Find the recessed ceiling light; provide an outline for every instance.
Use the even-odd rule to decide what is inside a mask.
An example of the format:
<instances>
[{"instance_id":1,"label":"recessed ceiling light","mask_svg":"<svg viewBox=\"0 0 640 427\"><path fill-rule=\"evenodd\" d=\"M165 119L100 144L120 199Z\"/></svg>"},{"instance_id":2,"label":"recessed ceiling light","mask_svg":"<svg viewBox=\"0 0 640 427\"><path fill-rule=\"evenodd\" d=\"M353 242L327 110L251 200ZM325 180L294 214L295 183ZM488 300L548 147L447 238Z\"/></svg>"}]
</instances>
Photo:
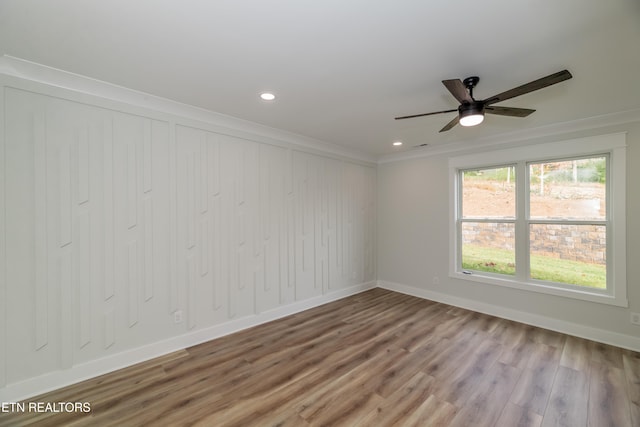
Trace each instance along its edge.
<instances>
[{"instance_id":1,"label":"recessed ceiling light","mask_svg":"<svg viewBox=\"0 0 640 427\"><path fill-rule=\"evenodd\" d=\"M396 141L391 144L394 146L402 146L403 144L404 143L400 141Z\"/></svg>"},{"instance_id":2,"label":"recessed ceiling light","mask_svg":"<svg viewBox=\"0 0 640 427\"><path fill-rule=\"evenodd\" d=\"M260 94L260 98L263 100L267 101L271 101L275 100L275 96L273 93L265 92Z\"/></svg>"}]
</instances>

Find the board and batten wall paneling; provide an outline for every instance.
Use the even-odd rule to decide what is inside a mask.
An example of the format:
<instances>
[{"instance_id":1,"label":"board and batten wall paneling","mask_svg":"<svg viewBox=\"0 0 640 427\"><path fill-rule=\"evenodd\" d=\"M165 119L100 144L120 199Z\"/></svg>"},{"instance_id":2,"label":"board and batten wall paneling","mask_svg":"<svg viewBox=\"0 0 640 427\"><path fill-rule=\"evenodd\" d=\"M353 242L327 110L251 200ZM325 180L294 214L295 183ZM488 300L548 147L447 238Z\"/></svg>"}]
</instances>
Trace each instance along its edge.
<instances>
[{"instance_id":1,"label":"board and batten wall paneling","mask_svg":"<svg viewBox=\"0 0 640 427\"><path fill-rule=\"evenodd\" d=\"M283 144L270 144L212 131L207 125L150 111L105 108L97 98L95 103L79 102L70 94L65 99L5 86L2 194L2 274L0 312L3 342L0 351L0 387L6 387L144 346L278 309L375 280L375 168L335 156L326 156Z\"/></svg>"}]
</instances>

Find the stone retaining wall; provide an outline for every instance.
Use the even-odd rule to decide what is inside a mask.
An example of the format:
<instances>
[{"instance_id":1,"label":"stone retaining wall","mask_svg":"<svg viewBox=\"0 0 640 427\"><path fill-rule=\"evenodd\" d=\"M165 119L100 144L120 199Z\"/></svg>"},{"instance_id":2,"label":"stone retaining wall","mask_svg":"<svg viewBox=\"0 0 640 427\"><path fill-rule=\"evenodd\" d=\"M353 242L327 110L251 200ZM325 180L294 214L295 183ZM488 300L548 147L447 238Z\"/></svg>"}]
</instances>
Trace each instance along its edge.
<instances>
[{"instance_id":1,"label":"stone retaining wall","mask_svg":"<svg viewBox=\"0 0 640 427\"><path fill-rule=\"evenodd\" d=\"M532 253L563 259L600 264L606 264L606 234L604 226L592 225L585 225L581 226L558 224L537 224L532 226L530 237ZM505 249L514 250L514 224L498 223L464 223L462 234L463 243Z\"/></svg>"}]
</instances>

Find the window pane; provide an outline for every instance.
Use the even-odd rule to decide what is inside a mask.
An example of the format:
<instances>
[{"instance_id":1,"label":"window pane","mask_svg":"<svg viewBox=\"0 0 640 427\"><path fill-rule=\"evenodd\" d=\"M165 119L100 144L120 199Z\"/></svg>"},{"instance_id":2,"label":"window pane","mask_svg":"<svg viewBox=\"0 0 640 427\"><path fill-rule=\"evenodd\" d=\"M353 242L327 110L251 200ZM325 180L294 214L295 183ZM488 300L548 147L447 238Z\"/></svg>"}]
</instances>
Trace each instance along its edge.
<instances>
[{"instance_id":1,"label":"window pane","mask_svg":"<svg viewBox=\"0 0 640 427\"><path fill-rule=\"evenodd\" d=\"M606 289L606 227L597 225L540 224L530 224L530 263L531 277L535 279L596 288Z\"/></svg>"},{"instance_id":2,"label":"window pane","mask_svg":"<svg viewBox=\"0 0 640 427\"><path fill-rule=\"evenodd\" d=\"M530 219L561 219L606 220L606 157L583 159L529 164L529 173Z\"/></svg>"},{"instance_id":3,"label":"window pane","mask_svg":"<svg viewBox=\"0 0 640 427\"><path fill-rule=\"evenodd\" d=\"M513 166L490 169L468 170L462 172L462 218L515 218L515 174Z\"/></svg>"},{"instance_id":4,"label":"window pane","mask_svg":"<svg viewBox=\"0 0 640 427\"><path fill-rule=\"evenodd\" d=\"M515 275L515 227L513 223L492 223L462 222L462 268L465 269L511 275Z\"/></svg>"}]
</instances>

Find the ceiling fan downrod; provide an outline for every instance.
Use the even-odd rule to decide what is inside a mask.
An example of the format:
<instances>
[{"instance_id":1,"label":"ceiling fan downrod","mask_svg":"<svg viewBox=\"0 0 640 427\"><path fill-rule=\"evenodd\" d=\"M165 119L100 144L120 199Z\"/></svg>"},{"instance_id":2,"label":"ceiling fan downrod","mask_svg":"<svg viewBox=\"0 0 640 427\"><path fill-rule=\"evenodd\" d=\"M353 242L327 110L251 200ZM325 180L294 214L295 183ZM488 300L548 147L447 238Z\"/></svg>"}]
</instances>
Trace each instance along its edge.
<instances>
[{"instance_id":1,"label":"ceiling fan downrod","mask_svg":"<svg viewBox=\"0 0 640 427\"><path fill-rule=\"evenodd\" d=\"M468 77L463 80L463 83L468 90L470 96L473 100L473 90L474 88L478 83L480 79L476 76L470 76L472 77Z\"/></svg>"}]
</instances>

